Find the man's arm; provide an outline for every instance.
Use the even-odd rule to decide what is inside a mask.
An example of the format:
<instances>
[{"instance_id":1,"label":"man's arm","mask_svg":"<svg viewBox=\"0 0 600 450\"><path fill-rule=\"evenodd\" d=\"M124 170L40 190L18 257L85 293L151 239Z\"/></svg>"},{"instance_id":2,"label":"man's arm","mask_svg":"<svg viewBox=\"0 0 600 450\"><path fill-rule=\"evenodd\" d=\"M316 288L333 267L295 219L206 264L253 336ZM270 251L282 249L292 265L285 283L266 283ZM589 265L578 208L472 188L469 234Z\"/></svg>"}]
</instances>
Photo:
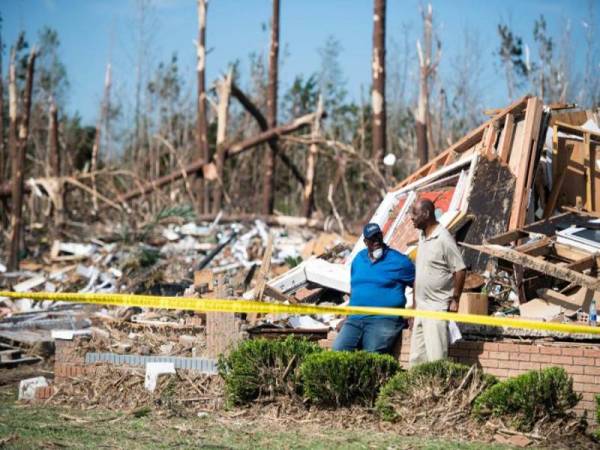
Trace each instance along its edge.
<instances>
[{"instance_id":1,"label":"man's arm","mask_svg":"<svg viewBox=\"0 0 600 450\"><path fill-rule=\"evenodd\" d=\"M451 302L450 300L448 311L451 312L457 312L461 295L463 290L466 276L466 269L463 269L453 273L453 294Z\"/></svg>"}]
</instances>

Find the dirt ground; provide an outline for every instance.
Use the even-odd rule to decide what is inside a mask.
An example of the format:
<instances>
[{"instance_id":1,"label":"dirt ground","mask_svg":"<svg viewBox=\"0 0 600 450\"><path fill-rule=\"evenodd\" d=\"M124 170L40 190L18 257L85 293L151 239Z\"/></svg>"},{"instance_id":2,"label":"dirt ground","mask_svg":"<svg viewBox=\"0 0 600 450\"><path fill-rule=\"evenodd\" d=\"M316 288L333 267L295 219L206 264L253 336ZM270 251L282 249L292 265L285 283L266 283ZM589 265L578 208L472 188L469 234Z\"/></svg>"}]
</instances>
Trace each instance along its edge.
<instances>
[{"instance_id":1,"label":"dirt ground","mask_svg":"<svg viewBox=\"0 0 600 450\"><path fill-rule=\"evenodd\" d=\"M235 412L212 414L189 418L155 416L152 412L142 417L104 410L83 411L71 408L60 408L41 405L20 404L16 402L14 389L0 389L0 448L18 449L33 448L115 448L119 449L162 448L256 449L266 448L333 449L364 449L375 448L398 449L495 449L511 448L505 446L452 442L430 438L402 437L389 432L368 432L358 429L341 432L312 423L290 425L288 421L258 421L245 419Z\"/></svg>"}]
</instances>

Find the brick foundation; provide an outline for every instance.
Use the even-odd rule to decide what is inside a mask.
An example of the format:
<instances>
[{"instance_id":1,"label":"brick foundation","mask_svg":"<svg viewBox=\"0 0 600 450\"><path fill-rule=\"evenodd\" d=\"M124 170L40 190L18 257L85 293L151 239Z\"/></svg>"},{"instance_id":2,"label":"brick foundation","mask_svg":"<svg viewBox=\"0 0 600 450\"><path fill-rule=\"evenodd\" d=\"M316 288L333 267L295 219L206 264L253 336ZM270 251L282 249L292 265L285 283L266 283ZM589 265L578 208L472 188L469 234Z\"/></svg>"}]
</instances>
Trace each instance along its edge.
<instances>
[{"instance_id":1,"label":"brick foundation","mask_svg":"<svg viewBox=\"0 0 600 450\"><path fill-rule=\"evenodd\" d=\"M462 340L449 347L449 357L454 360L466 364L478 364L485 372L502 379L519 375L529 370L537 370L552 366L561 367L573 378L575 390L583 396L574 411L581 414L587 410L588 420L592 423L596 423L596 407L595 396L600 393L600 345L588 343L566 342L550 342L541 340L515 341L506 339L497 341L469 340ZM402 339L396 343L395 354L403 367L407 369L410 350L410 330L403 330ZM337 333L331 332L326 340L320 341L320 345L325 348L330 348Z\"/></svg>"}]
</instances>

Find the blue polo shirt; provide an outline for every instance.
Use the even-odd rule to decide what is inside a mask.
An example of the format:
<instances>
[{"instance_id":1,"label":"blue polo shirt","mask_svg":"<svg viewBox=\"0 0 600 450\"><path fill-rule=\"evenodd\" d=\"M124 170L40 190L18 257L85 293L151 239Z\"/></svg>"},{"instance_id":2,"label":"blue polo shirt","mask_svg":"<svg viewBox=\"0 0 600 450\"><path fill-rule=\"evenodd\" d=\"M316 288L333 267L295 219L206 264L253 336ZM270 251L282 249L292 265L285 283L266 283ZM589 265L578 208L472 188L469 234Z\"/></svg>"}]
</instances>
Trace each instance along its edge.
<instances>
[{"instance_id":1,"label":"blue polo shirt","mask_svg":"<svg viewBox=\"0 0 600 450\"><path fill-rule=\"evenodd\" d=\"M415 266L407 256L386 246L382 257L374 263L369 257L367 249L360 251L353 260L351 267L351 289L350 306L383 307L404 308L406 303L405 292L405 287L413 284L415 277ZM351 315L348 319L377 318L389 318L394 316Z\"/></svg>"}]
</instances>

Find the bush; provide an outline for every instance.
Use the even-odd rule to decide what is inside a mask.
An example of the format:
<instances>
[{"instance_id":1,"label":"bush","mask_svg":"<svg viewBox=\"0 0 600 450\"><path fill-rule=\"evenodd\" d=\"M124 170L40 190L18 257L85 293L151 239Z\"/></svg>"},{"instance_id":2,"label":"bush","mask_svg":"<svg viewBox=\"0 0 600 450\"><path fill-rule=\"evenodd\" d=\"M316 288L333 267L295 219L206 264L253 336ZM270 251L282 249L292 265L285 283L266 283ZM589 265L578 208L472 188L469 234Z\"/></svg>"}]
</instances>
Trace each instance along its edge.
<instances>
[{"instance_id":1,"label":"bush","mask_svg":"<svg viewBox=\"0 0 600 450\"><path fill-rule=\"evenodd\" d=\"M445 402L449 406L444 411L451 409L456 410L463 409L469 411L472 397L485 387L496 383L496 378L483 374L479 369L445 360L440 360L418 365L409 370L398 373L382 388L376 403L377 410L384 420L393 421L407 415L414 416L416 409L424 409L429 415L436 403ZM453 395L449 395L451 391L455 391ZM460 390L463 395L458 395Z\"/></svg>"},{"instance_id":2,"label":"bush","mask_svg":"<svg viewBox=\"0 0 600 450\"><path fill-rule=\"evenodd\" d=\"M225 382L227 399L230 404L238 405L246 403L263 396L275 397L277 395L293 395L299 393L299 366L307 355L320 352L323 350L317 345L304 339L298 339L290 336L284 340L272 340L260 339L244 341L233 351L219 359L219 372Z\"/></svg>"},{"instance_id":3,"label":"bush","mask_svg":"<svg viewBox=\"0 0 600 450\"><path fill-rule=\"evenodd\" d=\"M596 424L598 424L599 425L594 434L596 437L596 439L600 440L600 394L596 394Z\"/></svg>"},{"instance_id":4,"label":"bush","mask_svg":"<svg viewBox=\"0 0 600 450\"><path fill-rule=\"evenodd\" d=\"M478 418L495 417L501 417L509 419L512 426L521 431L530 431L537 422L543 418L556 419L567 415L567 411L575 406L582 397L573 391L573 380L562 368L552 367L537 371L530 371L518 376L499 383L487 389L475 401L473 412Z\"/></svg>"},{"instance_id":5,"label":"bush","mask_svg":"<svg viewBox=\"0 0 600 450\"><path fill-rule=\"evenodd\" d=\"M372 406L380 388L399 368L397 361L391 355L383 355L361 351L355 352L325 352L308 356L300 368L305 397L315 403L328 406L346 406L352 404Z\"/></svg>"}]
</instances>

